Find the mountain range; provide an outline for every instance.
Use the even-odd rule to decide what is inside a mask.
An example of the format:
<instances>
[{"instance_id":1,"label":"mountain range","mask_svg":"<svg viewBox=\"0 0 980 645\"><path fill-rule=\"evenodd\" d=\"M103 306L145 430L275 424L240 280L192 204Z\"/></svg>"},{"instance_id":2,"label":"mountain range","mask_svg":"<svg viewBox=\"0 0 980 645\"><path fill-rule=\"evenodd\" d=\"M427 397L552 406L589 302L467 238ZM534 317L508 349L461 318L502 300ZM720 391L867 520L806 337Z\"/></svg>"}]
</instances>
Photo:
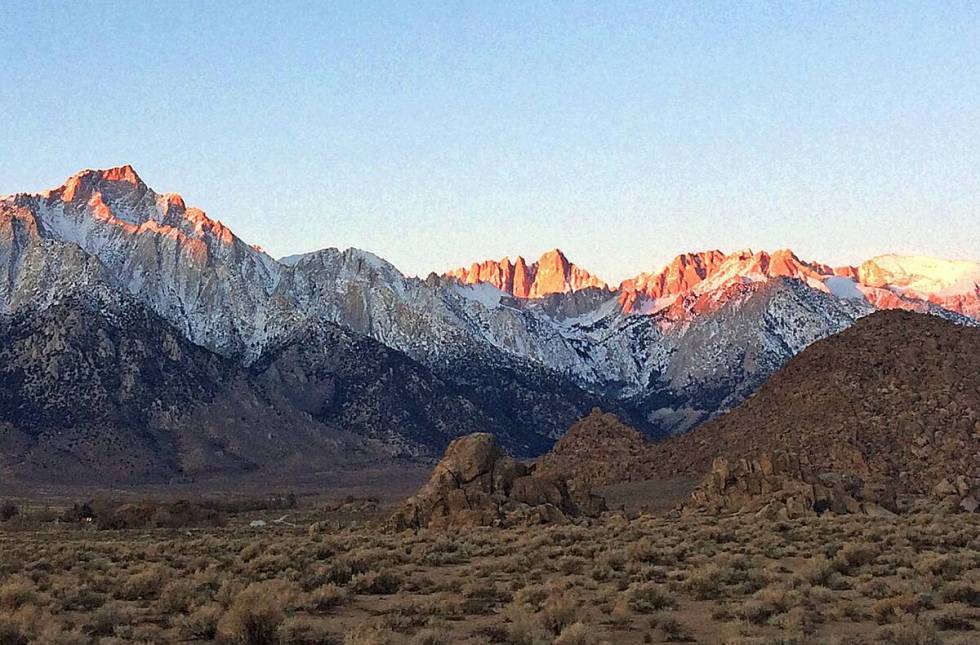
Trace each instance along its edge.
<instances>
[{"instance_id":1,"label":"mountain range","mask_svg":"<svg viewBox=\"0 0 980 645\"><path fill-rule=\"evenodd\" d=\"M285 463L333 464L381 458L431 458L454 436L489 430L517 457L539 455L595 405L612 410L652 438L683 432L738 405L790 358L818 339L840 332L876 309L899 308L934 314L960 324L975 325L980 312L980 265L974 262L883 256L854 267L836 267L800 260L792 251L687 253L659 271L641 274L613 288L554 249L535 262L490 261L420 279L404 275L388 262L360 249L329 249L276 260L175 194L156 194L130 166L80 172L52 191L0 197L0 330L4 356L0 425L3 474L20 478L61 469L119 479L172 477ZM110 443L118 456L102 455Z\"/></svg>"}]
</instances>

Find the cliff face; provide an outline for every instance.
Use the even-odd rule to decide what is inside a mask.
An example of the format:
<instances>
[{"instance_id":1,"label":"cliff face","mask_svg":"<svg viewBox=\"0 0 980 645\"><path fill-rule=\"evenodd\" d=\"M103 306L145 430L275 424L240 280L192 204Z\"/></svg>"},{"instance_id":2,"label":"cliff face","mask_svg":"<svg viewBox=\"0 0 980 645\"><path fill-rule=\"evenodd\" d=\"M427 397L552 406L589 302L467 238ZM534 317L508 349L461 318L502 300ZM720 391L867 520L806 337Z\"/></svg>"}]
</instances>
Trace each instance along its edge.
<instances>
[{"instance_id":1,"label":"cliff face","mask_svg":"<svg viewBox=\"0 0 980 645\"><path fill-rule=\"evenodd\" d=\"M879 308L892 308L929 312L932 305L976 319L980 316L980 263L919 257L879 256L857 266L832 267L818 262L803 261L788 248L771 252L745 250L727 254L717 250L680 254L658 272L643 273L622 282L615 291L623 312L647 314L666 309L679 299L717 292L739 282L762 282L777 278L792 278L800 280L812 288L846 298L861 300ZM606 288L604 283L576 265L572 264L557 249L546 254L529 268L520 257L513 265L507 257L498 262L488 261L449 272L445 275L466 284L487 283L516 298L539 298L547 294L567 293L590 288Z\"/></svg>"}]
</instances>

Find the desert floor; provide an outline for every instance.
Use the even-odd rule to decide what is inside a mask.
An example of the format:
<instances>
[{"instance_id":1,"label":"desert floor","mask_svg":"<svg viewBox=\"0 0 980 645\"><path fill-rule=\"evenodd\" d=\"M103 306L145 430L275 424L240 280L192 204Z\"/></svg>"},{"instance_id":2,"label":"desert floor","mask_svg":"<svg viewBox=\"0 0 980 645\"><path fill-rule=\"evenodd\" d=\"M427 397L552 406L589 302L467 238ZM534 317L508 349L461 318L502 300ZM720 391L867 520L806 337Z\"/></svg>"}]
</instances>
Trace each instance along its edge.
<instances>
[{"instance_id":1,"label":"desert floor","mask_svg":"<svg viewBox=\"0 0 980 645\"><path fill-rule=\"evenodd\" d=\"M712 643L980 643L980 516L923 513L893 518L825 516L793 521L765 521L750 517L670 517L629 511L580 525L456 529L442 532L389 533L382 526L390 506L354 503L349 509L329 510L316 499L302 499L298 510L233 513L222 527L100 531L93 526L30 522L30 509L0 526L0 643L164 643L210 641L244 643L640 643L680 641ZM248 526L259 517L269 523L261 529Z\"/></svg>"}]
</instances>

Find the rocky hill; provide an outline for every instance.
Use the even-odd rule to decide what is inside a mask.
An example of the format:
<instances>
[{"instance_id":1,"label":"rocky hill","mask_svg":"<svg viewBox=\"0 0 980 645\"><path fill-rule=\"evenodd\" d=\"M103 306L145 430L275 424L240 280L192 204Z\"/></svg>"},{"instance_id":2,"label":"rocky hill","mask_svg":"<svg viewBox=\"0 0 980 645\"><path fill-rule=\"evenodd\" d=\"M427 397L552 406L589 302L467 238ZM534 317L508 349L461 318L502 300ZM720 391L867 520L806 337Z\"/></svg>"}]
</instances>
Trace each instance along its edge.
<instances>
[{"instance_id":1,"label":"rocky hill","mask_svg":"<svg viewBox=\"0 0 980 645\"><path fill-rule=\"evenodd\" d=\"M980 463L980 329L956 325L936 317L900 311L883 311L863 318L846 331L809 346L777 372L757 392L734 410L689 432L652 446L648 457L657 476L679 473L704 475L716 457L752 459L761 454L785 450L803 457L817 471L849 472L869 480L884 479L900 482L904 490L925 494L942 478L978 477Z\"/></svg>"},{"instance_id":2,"label":"rocky hill","mask_svg":"<svg viewBox=\"0 0 980 645\"><path fill-rule=\"evenodd\" d=\"M650 448L648 439L632 427L623 423L617 415L594 408L591 413L578 421L558 440L550 451L537 460L539 472L572 479L593 486L600 486L628 481L648 479L653 471L647 458Z\"/></svg>"},{"instance_id":3,"label":"rocky hill","mask_svg":"<svg viewBox=\"0 0 980 645\"><path fill-rule=\"evenodd\" d=\"M451 443L426 484L402 505L390 519L391 527L398 530L431 528L442 529L453 526L508 526L518 524L563 523L580 516L594 516L605 510L605 502L585 488L570 488L564 478L544 475L534 466L527 466L504 454L491 433L475 433L455 440Z\"/></svg>"}]
</instances>

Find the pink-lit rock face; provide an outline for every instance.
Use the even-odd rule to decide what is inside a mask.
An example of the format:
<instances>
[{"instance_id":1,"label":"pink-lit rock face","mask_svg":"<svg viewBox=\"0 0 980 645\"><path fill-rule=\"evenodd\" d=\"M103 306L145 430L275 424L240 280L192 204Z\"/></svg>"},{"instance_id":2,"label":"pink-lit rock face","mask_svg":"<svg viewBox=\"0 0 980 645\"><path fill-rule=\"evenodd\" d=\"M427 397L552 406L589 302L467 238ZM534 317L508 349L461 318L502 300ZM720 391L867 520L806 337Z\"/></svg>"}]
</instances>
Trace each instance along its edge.
<instances>
[{"instance_id":1,"label":"pink-lit rock face","mask_svg":"<svg viewBox=\"0 0 980 645\"><path fill-rule=\"evenodd\" d=\"M936 306L980 319L980 264L975 262L889 255L876 257L857 266L834 267L801 259L789 248L771 252L744 250L727 254L716 250L680 254L661 269L624 280L609 297L616 297L623 312L645 314L660 312L667 319L685 318L721 307L731 294L740 294L743 287L781 277L796 278L811 287L843 298L863 301L879 308L899 308L923 311ZM241 267L242 280L257 279L264 290L275 284L277 265L270 257L237 238L229 229L197 208L189 207L177 193L158 194L146 185L130 165L101 170L85 170L68 179L64 185L36 196L22 195L16 199L34 201L33 212L43 220L42 232L74 243L110 265L120 263L123 270L134 272L134 282L143 286L146 274L137 272L137 266L176 263L175 274L185 275L189 286L217 259L226 257ZM465 284L486 283L517 298L531 299L595 288L609 289L603 280L572 262L558 249L552 249L530 264L522 257L477 263L446 274ZM138 263L129 261L134 255L143 259Z\"/></svg>"},{"instance_id":2,"label":"pink-lit rock face","mask_svg":"<svg viewBox=\"0 0 980 645\"><path fill-rule=\"evenodd\" d=\"M974 318L980 317L980 265L971 262L942 260L931 258L906 258L895 256L883 256L864 263L859 267L847 266L834 268L824 264L802 260L787 248L770 253L764 252L740 251L727 255L714 251L680 255L658 273L643 274L620 284L619 299L625 311L644 312L678 307L674 301L696 297L699 309L709 305L699 294L714 293L735 282L756 282L778 277L797 278L818 289L833 292L830 278L843 278L845 283L850 280L852 293L881 309L897 308L925 312L931 303Z\"/></svg>"},{"instance_id":3,"label":"pink-lit rock face","mask_svg":"<svg viewBox=\"0 0 980 645\"><path fill-rule=\"evenodd\" d=\"M80 230L85 230L87 236L97 233L85 224L86 219L96 220L105 228L101 234L138 236L144 234L161 235L178 241L189 251L192 258L205 261L212 246L216 252L223 246L234 246L237 240L231 231L219 221L210 219L202 210L188 206L180 195L175 193L157 194L146 185L130 165L101 170L85 170L68 179L64 185L43 194L50 207L61 208L69 220L73 220ZM79 240L85 249L84 240Z\"/></svg>"},{"instance_id":4,"label":"pink-lit rock face","mask_svg":"<svg viewBox=\"0 0 980 645\"><path fill-rule=\"evenodd\" d=\"M69 178L62 186L35 195L21 194L0 201L0 238L9 217L11 230L18 236L8 245L15 254L42 257L56 267L71 251L48 256L41 252L48 239L83 251L83 264L91 259L97 270L150 306L155 312L188 332L195 342L233 353L243 344L240 338L251 330L250 317L264 305L277 278L276 261L239 240L224 224L207 216L202 210L187 206L179 194L157 194L142 181L131 165L101 170L85 170ZM17 292L58 292L60 283L28 277L18 281ZM57 272L71 276L79 271L78 267L63 265ZM10 302L21 296L8 291ZM74 280L70 289L82 284L82 280Z\"/></svg>"},{"instance_id":5,"label":"pink-lit rock face","mask_svg":"<svg viewBox=\"0 0 980 645\"><path fill-rule=\"evenodd\" d=\"M860 265L835 267L822 263L802 260L790 249L782 249L771 252L744 250L726 254L718 250L686 253L677 256L659 271L640 274L621 283L615 293L624 312L643 313L662 311L668 319L695 310L710 310L720 306L733 285L763 282L779 277L797 278L813 288L840 296L862 299L878 308L897 308L927 312L930 303L975 318L980 317L980 265L972 262L881 255ZM565 293L591 287L605 288L605 282L570 262L555 248L529 267L520 256L513 263L507 258L475 264L446 274L466 284L486 282L518 298L534 298L556 293Z\"/></svg>"},{"instance_id":6,"label":"pink-lit rock face","mask_svg":"<svg viewBox=\"0 0 980 645\"><path fill-rule=\"evenodd\" d=\"M534 264L528 265L523 257L518 256L513 263L506 257L499 261L488 260L481 263L474 263L468 268L462 268L447 272L447 276L455 278L464 284L488 283L507 293L519 298L536 298L556 293L565 293L588 288L607 289L606 283L570 262L560 250L554 249L545 253Z\"/></svg>"},{"instance_id":7,"label":"pink-lit rock face","mask_svg":"<svg viewBox=\"0 0 980 645\"><path fill-rule=\"evenodd\" d=\"M658 272L641 274L635 278L624 281L620 286L620 302L625 311L646 312L677 308L677 301L683 298L699 300L698 308L711 308L716 298L701 298L705 294L725 292L732 284L762 282L775 277L792 277L820 288L825 277L832 274L831 268L821 264L801 261L791 250L784 249L770 253L745 250L726 255L719 250L681 254Z\"/></svg>"},{"instance_id":8,"label":"pink-lit rock face","mask_svg":"<svg viewBox=\"0 0 980 645\"><path fill-rule=\"evenodd\" d=\"M725 257L721 251L713 250L704 252L688 253L677 256L666 267L655 273L643 273L620 284L620 301L625 311L632 311L641 295L654 300L677 294L688 292L718 268Z\"/></svg>"}]
</instances>

